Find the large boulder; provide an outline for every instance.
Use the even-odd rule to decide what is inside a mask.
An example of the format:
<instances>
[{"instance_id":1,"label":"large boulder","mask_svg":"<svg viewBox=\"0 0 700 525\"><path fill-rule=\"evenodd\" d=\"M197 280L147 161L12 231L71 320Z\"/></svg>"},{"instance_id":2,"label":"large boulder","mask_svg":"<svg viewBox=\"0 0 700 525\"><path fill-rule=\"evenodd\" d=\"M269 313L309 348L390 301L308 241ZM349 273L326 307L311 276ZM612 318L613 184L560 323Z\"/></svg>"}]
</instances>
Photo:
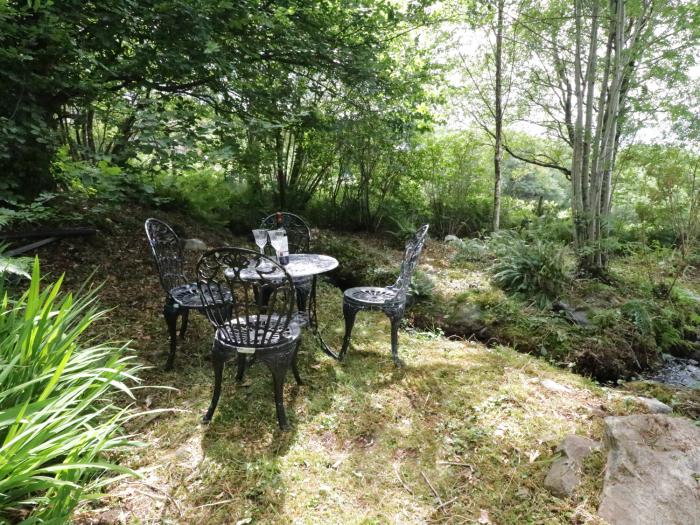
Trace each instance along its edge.
<instances>
[{"instance_id":1,"label":"large boulder","mask_svg":"<svg viewBox=\"0 0 700 525\"><path fill-rule=\"evenodd\" d=\"M585 437L576 435L569 435L561 442L556 451L560 456L553 462L545 479L545 487L553 494L560 497L565 497L571 495L580 482L580 476L582 465L584 458L594 450L600 448L600 443Z\"/></svg>"},{"instance_id":2,"label":"large boulder","mask_svg":"<svg viewBox=\"0 0 700 525\"><path fill-rule=\"evenodd\" d=\"M647 414L605 418L605 443L608 450L608 455L604 486L598 514L613 525L677 525L700 524L700 429L689 419L672 417L660 414Z\"/></svg>"}]
</instances>

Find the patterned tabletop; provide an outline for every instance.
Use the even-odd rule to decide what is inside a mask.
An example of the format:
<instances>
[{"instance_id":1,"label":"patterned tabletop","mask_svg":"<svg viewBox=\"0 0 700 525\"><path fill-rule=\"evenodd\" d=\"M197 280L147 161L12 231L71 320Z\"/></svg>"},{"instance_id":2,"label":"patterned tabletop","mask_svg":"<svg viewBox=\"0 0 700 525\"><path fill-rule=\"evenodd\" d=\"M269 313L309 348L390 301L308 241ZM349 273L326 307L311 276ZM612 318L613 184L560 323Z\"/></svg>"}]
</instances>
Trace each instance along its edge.
<instances>
[{"instance_id":1,"label":"patterned tabletop","mask_svg":"<svg viewBox=\"0 0 700 525\"><path fill-rule=\"evenodd\" d=\"M339 264L337 260L331 256L318 254L289 254L289 263L284 267L293 279L311 276L328 272L338 267ZM255 279L259 278L258 273L252 269L241 272L241 276L247 279ZM274 273L270 274L263 273L265 278L272 279L276 277Z\"/></svg>"}]
</instances>

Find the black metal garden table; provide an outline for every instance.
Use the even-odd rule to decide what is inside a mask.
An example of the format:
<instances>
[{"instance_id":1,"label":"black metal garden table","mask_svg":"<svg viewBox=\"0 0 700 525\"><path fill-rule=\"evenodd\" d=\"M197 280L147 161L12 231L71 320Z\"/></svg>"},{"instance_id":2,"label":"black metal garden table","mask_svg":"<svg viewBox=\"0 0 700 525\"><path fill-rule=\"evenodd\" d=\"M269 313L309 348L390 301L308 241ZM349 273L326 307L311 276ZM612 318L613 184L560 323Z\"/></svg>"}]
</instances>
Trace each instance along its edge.
<instances>
[{"instance_id":1,"label":"black metal garden table","mask_svg":"<svg viewBox=\"0 0 700 525\"><path fill-rule=\"evenodd\" d=\"M310 280L308 299L305 305L305 312L298 312L306 317L306 323L318 340L324 352L335 359L340 358L324 341L319 331L318 326L316 293L318 276L331 271L338 267L338 261L331 256L319 254L289 254L289 262L283 267L294 280L296 287L302 287L306 279ZM242 278L257 279L258 272L252 269L241 272ZM267 275L268 279L274 278L274 275Z\"/></svg>"}]
</instances>

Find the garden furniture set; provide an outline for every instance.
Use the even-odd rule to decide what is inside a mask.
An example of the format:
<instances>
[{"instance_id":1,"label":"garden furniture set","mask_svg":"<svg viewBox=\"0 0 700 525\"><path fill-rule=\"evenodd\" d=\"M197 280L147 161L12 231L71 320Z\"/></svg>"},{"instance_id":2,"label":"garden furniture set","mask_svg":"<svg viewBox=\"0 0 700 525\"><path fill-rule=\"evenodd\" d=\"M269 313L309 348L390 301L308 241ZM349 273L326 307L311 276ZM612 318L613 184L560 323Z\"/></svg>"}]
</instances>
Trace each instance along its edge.
<instances>
[{"instance_id":1,"label":"garden furniture set","mask_svg":"<svg viewBox=\"0 0 700 525\"><path fill-rule=\"evenodd\" d=\"M269 368L272 375L278 423L283 430L289 429L283 401L283 389L287 371L290 367L297 383L302 384L296 361L303 328L310 328L325 353L341 361L348 351L352 330L357 312L363 310L380 310L391 319L392 358L398 367L402 364L398 356L398 327L405 310L411 278L427 235L428 225L421 227L407 243L398 279L395 284L387 287L356 287L344 291L343 308L345 331L341 351L337 354L324 342L319 332L316 310L317 276L335 269L339 262L331 256L308 253L310 245L310 229L303 219L293 214L279 212L262 220L261 228L269 230L276 226L284 228L287 234L290 253L288 257L277 258L244 248L226 246L206 251L197 262L194 281L187 278L184 269L184 257L181 239L168 224L157 219L148 219L145 224L148 241L165 295L163 311L170 339L166 370L173 367L176 353L178 319L181 319L180 338L186 334L189 310L199 311L206 316L214 329L212 360L214 371L214 386L212 400L203 420L210 422L219 400L225 363L234 357L237 362L236 380L241 381L248 366L254 362L261 362Z\"/></svg>"}]
</instances>

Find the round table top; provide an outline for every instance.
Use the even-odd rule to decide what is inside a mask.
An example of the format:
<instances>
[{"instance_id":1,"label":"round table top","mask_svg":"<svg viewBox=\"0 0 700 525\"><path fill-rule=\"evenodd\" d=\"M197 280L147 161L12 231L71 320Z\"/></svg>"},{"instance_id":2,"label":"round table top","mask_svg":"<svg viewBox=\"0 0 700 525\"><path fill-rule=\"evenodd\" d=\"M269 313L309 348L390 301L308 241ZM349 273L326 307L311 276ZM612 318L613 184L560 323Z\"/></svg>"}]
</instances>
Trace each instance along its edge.
<instances>
[{"instance_id":1,"label":"round table top","mask_svg":"<svg viewBox=\"0 0 700 525\"><path fill-rule=\"evenodd\" d=\"M289 264L284 265L285 269L289 274L294 279L316 275L328 272L338 267L339 264L337 260L331 256L318 254L289 254ZM251 269L242 271L241 276L247 279L256 279L260 278L257 272ZM275 278L274 272L269 274L264 274L266 278Z\"/></svg>"}]
</instances>

